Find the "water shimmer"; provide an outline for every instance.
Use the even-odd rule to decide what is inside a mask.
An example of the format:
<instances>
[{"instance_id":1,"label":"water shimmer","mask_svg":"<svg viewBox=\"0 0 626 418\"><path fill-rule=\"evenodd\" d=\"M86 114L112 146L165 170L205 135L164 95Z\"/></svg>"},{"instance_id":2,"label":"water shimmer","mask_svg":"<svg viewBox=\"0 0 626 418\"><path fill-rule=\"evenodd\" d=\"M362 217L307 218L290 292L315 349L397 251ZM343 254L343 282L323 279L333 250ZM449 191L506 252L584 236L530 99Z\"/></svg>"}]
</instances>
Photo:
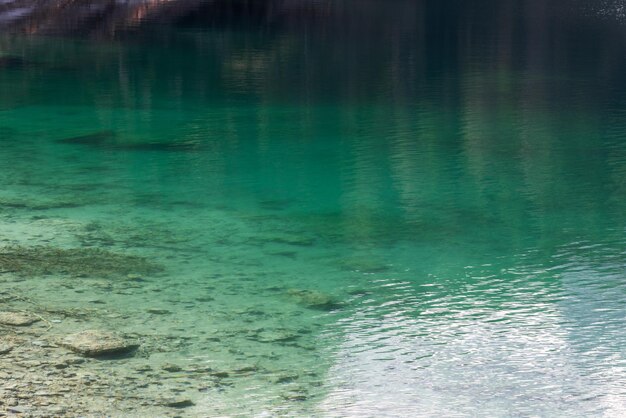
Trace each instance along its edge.
<instances>
[{"instance_id":1,"label":"water shimmer","mask_svg":"<svg viewBox=\"0 0 626 418\"><path fill-rule=\"evenodd\" d=\"M46 375L45 350L62 350L53 343L74 332L91 329L120 331L142 343L135 355L107 361L89 359L73 368L98 380L98 391L85 384L85 416L280 416L361 417L436 416L622 416L626 410L626 112L626 28L614 2L600 13L573 1L529 1L447 6L429 2L305 2L240 6L247 2L190 2L185 6L127 3L102 12L98 25L86 14L31 16L2 5L0 48L0 311L27 311L39 316L29 329L0 324L0 344L19 337L28 342L0 358L0 399L12 399L26 372ZM35 340L42 364L6 375L7 355L19 356ZM19 401L34 416L46 408ZM165 396L189 402L171 407Z\"/></svg>"}]
</instances>

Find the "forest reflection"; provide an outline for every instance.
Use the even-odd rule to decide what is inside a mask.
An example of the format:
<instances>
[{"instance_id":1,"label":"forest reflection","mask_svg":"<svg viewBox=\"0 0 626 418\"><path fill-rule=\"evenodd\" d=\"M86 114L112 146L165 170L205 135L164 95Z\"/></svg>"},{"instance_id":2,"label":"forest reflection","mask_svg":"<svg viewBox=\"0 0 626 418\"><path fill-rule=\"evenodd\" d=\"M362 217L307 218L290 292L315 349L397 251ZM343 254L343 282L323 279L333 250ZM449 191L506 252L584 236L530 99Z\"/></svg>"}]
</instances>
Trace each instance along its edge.
<instances>
[{"instance_id":1,"label":"forest reflection","mask_svg":"<svg viewBox=\"0 0 626 418\"><path fill-rule=\"evenodd\" d=\"M177 140L185 144L161 149L210 150L212 162L221 157L224 170L246 170L232 157L242 145L257 148L255 166L276 184L291 182L267 171L262 162L278 155L268 147L269 138L283 138L307 174L315 173L321 157L326 171L341 183L341 195L333 196L346 218L339 217L346 239L375 242L416 236L454 236L461 231L488 240L487 225L511 229L509 246L523 247L529 236L550 241L553 216L565 217L575 230L601 231L598 226L624 222L623 197L626 154L623 105L626 101L626 59L626 29L619 21L593 17L575 1L507 1L466 6L461 2L399 1L392 7L381 1L309 1L171 1L87 2L51 1L38 8L26 0L3 4L0 13L5 35L1 39L0 79L14 87L0 93L0 105L5 109L29 105L49 105L56 78L71 72L82 87L78 92L56 91L65 106L93 106L102 114L107 109L128 109L128 119L141 119L145 125L115 138L117 150L140 147L119 142L143 140L160 130L147 124L165 110L179 122ZM338 192L318 189L311 176L303 176L303 186L312 194ZM35 34L62 36L68 40L51 48ZM595 218L608 205L616 219ZM389 200L404 213L384 214ZM597 173L582 182L577 174L582 169ZM86 56L84 44L73 40L86 38L94 40ZM113 128L104 116L98 129L105 132ZM344 141L345 153L332 153L337 141ZM240 121L242 104L250 107L247 120ZM287 129L283 117L299 121ZM286 107L282 114L275 111L280 102ZM217 102L221 107L218 113L211 106ZM321 216L320 226L330 220ZM518 233L529 229L536 234Z\"/></svg>"},{"instance_id":2,"label":"forest reflection","mask_svg":"<svg viewBox=\"0 0 626 418\"><path fill-rule=\"evenodd\" d=\"M157 40L163 48L185 47L184 54L193 49L199 56L192 67L178 68L175 61L165 68L155 68L150 61L144 64L155 72L153 78L182 79L192 84L197 94L207 94L201 87L208 75L221 76L235 90L250 93L279 95L305 100L320 91L349 100L363 96L399 102L423 95L425 89L435 81L442 99L455 90L445 86L459 81L456 74L480 71L484 77L495 78L511 71L540 72L544 74L569 74L574 70L597 78L607 86L625 86L620 76L624 71L623 63L610 58L623 55L625 27L618 22L592 18L572 0L547 3L537 0L499 2L496 8L488 2L464 6L460 2L404 1L395 2L393 7L376 0L360 1L357 8L351 1L198 1L150 0L119 2L93 0L88 2L15 0L0 6L0 27L3 33L49 34L98 39ZM203 36L193 31L183 38L167 27L211 31L227 29L231 35L218 37ZM129 57L119 56L115 63L122 66ZM103 53L101 65L106 64L112 56ZM596 85L578 86L595 92ZM549 89L558 90L562 85L550 83ZM542 86L527 86L533 91Z\"/></svg>"}]
</instances>

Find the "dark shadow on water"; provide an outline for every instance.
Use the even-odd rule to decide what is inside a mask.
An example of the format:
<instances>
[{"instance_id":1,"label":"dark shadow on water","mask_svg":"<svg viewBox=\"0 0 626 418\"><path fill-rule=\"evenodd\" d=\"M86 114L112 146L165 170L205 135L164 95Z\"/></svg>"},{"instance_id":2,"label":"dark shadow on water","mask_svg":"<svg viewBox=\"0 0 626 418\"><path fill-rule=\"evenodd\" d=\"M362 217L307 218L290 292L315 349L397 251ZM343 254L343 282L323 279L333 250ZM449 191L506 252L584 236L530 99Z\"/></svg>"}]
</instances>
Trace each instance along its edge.
<instances>
[{"instance_id":1,"label":"dark shadow on water","mask_svg":"<svg viewBox=\"0 0 626 418\"><path fill-rule=\"evenodd\" d=\"M110 143L115 140L117 134L113 131L107 130L84 135L66 138L56 141L57 143L66 144L74 144L96 146L103 144Z\"/></svg>"},{"instance_id":2,"label":"dark shadow on water","mask_svg":"<svg viewBox=\"0 0 626 418\"><path fill-rule=\"evenodd\" d=\"M0 70L22 70L22 69L35 67L39 65L38 63L27 60L19 56L9 55L0 56Z\"/></svg>"},{"instance_id":3,"label":"dark shadow on water","mask_svg":"<svg viewBox=\"0 0 626 418\"><path fill-rule=\"evenodd\" d=\"M81 145L108 151L146 151L169 152L198 152L204 148L195 142L155 142L133 143L126 143L120 140L116 132L108 130L89 134L61 139L56 141L56 143L63 144Z\"/></svg>"}]
</instances>

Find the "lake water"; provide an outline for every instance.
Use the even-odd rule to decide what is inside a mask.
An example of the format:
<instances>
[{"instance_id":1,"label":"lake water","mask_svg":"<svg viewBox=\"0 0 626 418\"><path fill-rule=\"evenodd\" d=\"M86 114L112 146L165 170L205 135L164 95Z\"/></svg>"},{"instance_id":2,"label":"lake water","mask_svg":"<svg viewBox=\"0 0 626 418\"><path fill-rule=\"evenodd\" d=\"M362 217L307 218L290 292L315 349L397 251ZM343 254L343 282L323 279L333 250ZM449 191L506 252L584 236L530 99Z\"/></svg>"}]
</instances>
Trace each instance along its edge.
<instances>
[{"instance_id":1,"label":"lake water","mask_svg":"<svg viewBox=\"0 0 626 418\"><path fill-rule=\"evenodd\" d=\"M187 6L123 3L93 21L87 12L71 19L35 16L25 23L14 9L0 40L0 244L5 247L97 248L113 254L143 257L161 268L129 288L104 274L36 274L17 280L14 272L0 272L0 286L48 306L93 310L89 321L65 319L48 332L54 333L96 326L142 336L148 347L156 337L176 342L120 362L127 368L140 361L156 365L173 363L185 368L205 365L225 373L218 383L199 373L178 378L196 405L179 413L185 416L249 416L392 417L429 416L623 416L626 410L626 21L619 1L590 6L578 1L458 2L345 0L337 2L189 2Z\"/></svg>"}]
</instances>

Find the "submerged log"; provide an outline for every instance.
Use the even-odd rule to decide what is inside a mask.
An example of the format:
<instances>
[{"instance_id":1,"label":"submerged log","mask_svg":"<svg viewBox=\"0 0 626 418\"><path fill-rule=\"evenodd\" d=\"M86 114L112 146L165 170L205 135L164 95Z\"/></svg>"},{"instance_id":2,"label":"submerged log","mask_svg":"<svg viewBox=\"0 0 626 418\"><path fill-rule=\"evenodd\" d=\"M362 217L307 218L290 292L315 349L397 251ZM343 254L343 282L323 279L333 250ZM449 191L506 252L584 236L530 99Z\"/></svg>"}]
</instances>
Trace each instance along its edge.
<instances>
[{"instance_id":1,"label":"submerged log","mask_svg":"<svg viewBox=\"0 0 626 418\"><path fill-rule=\"evenodd\" d=\"M107 130L89 134L72 137L61 139L56 141L57 143L68 144L90 145L94 146L100 145L109 142L113 141L116 137L116 132Z\"/></svg>"},{"instance_id":2,"label":"submerged log","mask_svg":"<svg viewBox=\"0 0 626 418\"><path fill-rule=\"evenodd\" d=\"M66 138L55 141L62 144L82 145L110 151L146 151L169 152L197 152L203 149L197 142L124 142L118 138L117 132L106 130L89 134Z\"/></svg>"}]
</instances>

